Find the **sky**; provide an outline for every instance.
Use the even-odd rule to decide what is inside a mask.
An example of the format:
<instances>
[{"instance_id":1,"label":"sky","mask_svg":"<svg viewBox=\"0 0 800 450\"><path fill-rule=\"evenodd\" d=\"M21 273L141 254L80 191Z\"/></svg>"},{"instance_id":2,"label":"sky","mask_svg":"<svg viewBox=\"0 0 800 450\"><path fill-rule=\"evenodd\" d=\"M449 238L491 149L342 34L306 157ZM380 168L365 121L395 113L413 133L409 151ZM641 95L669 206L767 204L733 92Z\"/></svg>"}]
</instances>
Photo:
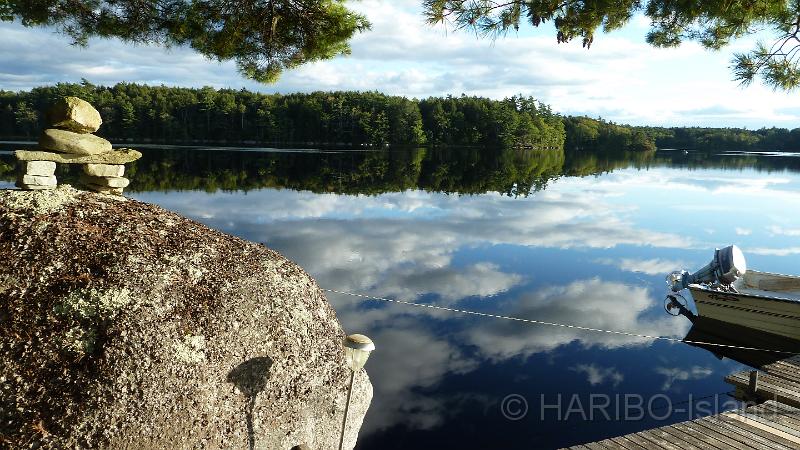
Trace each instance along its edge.
<instances>
[{"instance_id":1,"label":"sky","mask_svg":"<svg viewBox=\"0 0 800 450\"><path fill-rule=\"evenodd\" d=\"M517 94L533 96L562 114L585 115L636 125L746 127L751 129L774 126L793 128L800 126L800 94L775 91L756 82L743 88L733 78L728 66L733 52L750 50L757 40L753 37L737 41L721 52L707 51L692 42L673 49L656 49L644 43L649 24L645 17L636 17L623 30L596 36L591 50L581 48L580 42L557 44L552 26L528 27L495 41L476 38L474 34L425 24L420 8L421 0L364 0L349 3L350 7L368 16L373 29L356 36L351 42L352 54L327 61L314 63L286 72L276 84L264 85L242 78L233 62L214 62L188 49L126 44L116 40L93 39L87 48L71 47L69 39L46 28L25 28L17 23L0 23L0 89L17 91L60 82L78 82L84 78L95 84L111 85L121 81L173 86L242 88L262 92L307 92L321 90L370 90L416 98L463 94L500 98Z\"/></svg>"}]
</instances>

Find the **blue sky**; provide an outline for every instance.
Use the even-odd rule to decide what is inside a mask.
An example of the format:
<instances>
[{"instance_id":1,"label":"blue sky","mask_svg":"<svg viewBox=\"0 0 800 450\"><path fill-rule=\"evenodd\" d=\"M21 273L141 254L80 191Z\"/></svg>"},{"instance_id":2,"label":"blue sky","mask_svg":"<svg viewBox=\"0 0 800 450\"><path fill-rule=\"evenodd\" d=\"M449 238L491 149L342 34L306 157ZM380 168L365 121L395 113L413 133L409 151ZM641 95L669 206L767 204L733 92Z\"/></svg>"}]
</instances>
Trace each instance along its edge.
<instances>
[{"instance_id":1,"label":"blue sky","mask_svg":"<svg viewBox=\"0 0 800 450\"><path fill-rule=\"evenodd\" d=\"M775 92L757 83L743 89L733 80L728 67L732 53L752 48L755 38L741 40L720 52L706 51L691 42L675 49L653 49L643 41L649 24L644 17L635 18L625 29L606 35L598 35L590 50L581 49L580 43L556 44L552 28L531 29L494 41L476 39L473 34L426 26L420 11L420 0L365 0L351 3L351 7L367 15L374 28L352 40L352 55L309 65L285 73L277 84L263 85L243 79L237 72L234 64L210 61L188 49L123 44L115 40L94 40L84 49L69 46L69 40L48 29L27 29L17 24L0 23L0 89L19 90L61 82L74 82L85 78L96 84L111 84L121 81L182 86L205 86L243 88L264 92L289 92L323 90L376 90L390 94L417 97L467 94L500 98L515 94L529 95L551 105L557 112L601 117L623 123L685 126L800 127L800 98L797 93Z\"/></svg>"}]
</instances>

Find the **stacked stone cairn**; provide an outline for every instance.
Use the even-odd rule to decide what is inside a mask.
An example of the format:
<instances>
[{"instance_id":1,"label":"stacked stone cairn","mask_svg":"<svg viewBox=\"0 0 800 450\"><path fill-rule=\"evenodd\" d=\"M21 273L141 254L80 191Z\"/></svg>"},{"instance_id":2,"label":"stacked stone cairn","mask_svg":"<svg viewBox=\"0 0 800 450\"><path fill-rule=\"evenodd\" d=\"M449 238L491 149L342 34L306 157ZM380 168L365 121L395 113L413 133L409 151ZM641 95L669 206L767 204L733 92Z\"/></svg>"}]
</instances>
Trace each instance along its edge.
<instances>
[{"instance_id":1,"label":"stacked stone cairn","mask_svg":"<svg viewBox=\"0 0 800 450\"><path fill-rule=\"evenodd\" d=\"M99 112L89 103L76 97L64 97L49 110L46 117L52 126L43 132L39 140L37 150L16 150L15 155L19 164L19 175L16 187L27 190L54 189L57 185L55 174L56 163L75 164L82 164L81 184L96 192L121 195L124 188L129 185L129 180L123 177L125 170L125 164L141 158L141 152L129 149L113 149L110 142L93 134L98 130L102 122Z\"/></svg>"}]
</instances>

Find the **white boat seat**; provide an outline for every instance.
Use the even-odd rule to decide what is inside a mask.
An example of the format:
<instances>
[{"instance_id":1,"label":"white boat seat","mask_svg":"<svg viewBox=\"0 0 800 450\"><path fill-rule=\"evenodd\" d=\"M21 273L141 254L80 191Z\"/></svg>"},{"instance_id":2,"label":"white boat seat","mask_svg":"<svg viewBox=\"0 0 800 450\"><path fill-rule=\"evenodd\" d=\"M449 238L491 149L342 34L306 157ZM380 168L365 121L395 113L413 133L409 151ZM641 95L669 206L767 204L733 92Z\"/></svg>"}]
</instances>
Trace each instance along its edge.
<instances>
[{"instance_id":1,"label":"white boat seat","mask_svg":"<svg viewBox=\"0 0 800 450\"><path fill-rule=\"evenodd\" d=\"M800 291L800 280L793 278L779 278L766 278L758 280L758 288L767 291Z\"/></svg>"},{"instance_id":2,"label":"white boat seat","mask_svg":"<svg viewBox=\"0 0 800 450\"><path fill-rule=\"evenodd\" d=\"M743 277L736 280L733 284L737 291L741 293L769 297L782 298L794 300L800 300L800 278L791 276L749 270Z\"/></svg>"}]
</instances>

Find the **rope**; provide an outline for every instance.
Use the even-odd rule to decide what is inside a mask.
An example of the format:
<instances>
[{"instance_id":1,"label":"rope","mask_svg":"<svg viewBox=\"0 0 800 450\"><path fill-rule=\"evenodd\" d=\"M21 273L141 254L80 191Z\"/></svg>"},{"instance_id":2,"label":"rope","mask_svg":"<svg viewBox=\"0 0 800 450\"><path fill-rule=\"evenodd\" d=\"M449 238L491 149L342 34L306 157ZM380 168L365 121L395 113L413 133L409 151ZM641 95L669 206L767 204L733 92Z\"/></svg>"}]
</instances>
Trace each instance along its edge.
<instances>
[{"instance_id":1,"label":"rope","mask_svg":"<svg viewBox=\"0 0 800 450\"><path fill-rule=\"evenodd\" d=\"M712 346L726 348L796 355L800 352L758 348L700 341L686 340L670 337L642 334L622 331L608 330L577 325L566 324L494 314L447 307L386 298L322 288L322 290L327 292L361 298L417 307L458 313L477 316L520 322L529 324L544 325L572 329L640 338L673 342L681 342L690 344Z\"/></svg>"}]
</instances>

